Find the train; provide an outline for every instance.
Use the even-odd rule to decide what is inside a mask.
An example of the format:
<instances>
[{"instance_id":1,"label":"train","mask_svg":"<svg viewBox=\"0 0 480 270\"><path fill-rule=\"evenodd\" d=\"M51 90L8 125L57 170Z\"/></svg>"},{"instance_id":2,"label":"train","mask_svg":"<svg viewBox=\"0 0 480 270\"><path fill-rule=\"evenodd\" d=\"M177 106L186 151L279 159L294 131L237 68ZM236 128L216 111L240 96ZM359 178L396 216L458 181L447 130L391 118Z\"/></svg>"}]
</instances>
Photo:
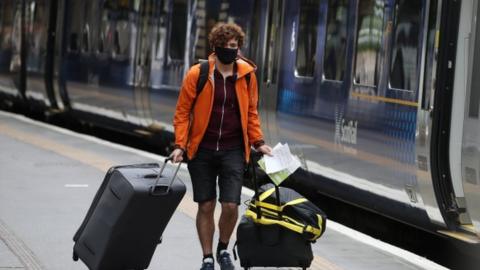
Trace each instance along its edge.
<instances>
[{"instance_id":1,"label":"train","mask_svg":"<svg viewBox=\"0 0 480 270\"><path fill-rule=\"evenodd\" d=\"M245 30L246 41L240 52L256 63L259 88L259 112L266 141L272 145L278 142L288 143L293 153L299 157L302 165L295 175L300 190L312 196L321 195L331 197L435 234L478 246L480 239L480 125L479 117L480 75L480 24L477 20L480 6L475 0L259 0L1 0L0 5L0 102L3 107L20 107L47 115L62 115L79 121L151 139L165 152L172 150L174 134L172 120L183 77L191 66L209 55L208 33L217 22L235 22Z\"/></svg>"}]
</instances>

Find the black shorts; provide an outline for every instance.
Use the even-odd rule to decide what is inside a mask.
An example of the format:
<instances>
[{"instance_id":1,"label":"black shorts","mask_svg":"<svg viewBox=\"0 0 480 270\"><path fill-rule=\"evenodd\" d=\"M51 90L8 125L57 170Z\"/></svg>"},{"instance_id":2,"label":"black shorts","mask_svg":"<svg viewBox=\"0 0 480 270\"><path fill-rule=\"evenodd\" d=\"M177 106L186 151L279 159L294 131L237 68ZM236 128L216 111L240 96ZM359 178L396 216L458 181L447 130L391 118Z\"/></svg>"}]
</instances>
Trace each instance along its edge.
<instances>
[{"instance_id":1,"label":"black shorts","mask_svg":"<svg viewBox=\"0 0 480 270\"><path fill-rule=\"evenodd\" d=\"M218 151L203 149L199 149L195 157L188 162L188 169L191 177L195 202L203 202L212 200L217 197L216 193L217 175L220 196L219 197L219 202L228 202L240 204L241 188L242 188L245 163L243 150L241 149Z\"/></svg>"}]
</instances>

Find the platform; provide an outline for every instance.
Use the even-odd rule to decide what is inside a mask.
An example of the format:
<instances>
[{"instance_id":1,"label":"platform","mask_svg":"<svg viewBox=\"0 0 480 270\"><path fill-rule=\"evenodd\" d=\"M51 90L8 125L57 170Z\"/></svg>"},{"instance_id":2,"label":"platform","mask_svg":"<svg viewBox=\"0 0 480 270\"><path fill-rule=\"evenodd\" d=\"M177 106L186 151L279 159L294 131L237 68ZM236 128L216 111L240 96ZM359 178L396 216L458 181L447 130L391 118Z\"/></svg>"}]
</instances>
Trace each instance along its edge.
<instances>
[{"instance_id":1,"label":"platform","mask_svg":"<svg viewBox=\"0 0 480 270\"><path fill-rule=\"evenodd\" d=\"M83 219L92 199L108 168L115 165L151 162L161 162L164 157L108 142L28 119L22 116L0 111L0 269L65 270L88 269L83 263L72 261L73 235ZM371 238L329 220L324 236L312 246L315 258L310 269L339 270L381 269L386 270L417 269L447 269L432 262L408 252ZM163 241L157 248L149 269L199 269L202 255L195 228L196 205L192 200L191 184L186 167L183 164L178 176L187 186L187 193L164 233ZM242 201L246 201L254 192L245 188L242 193ZM239 261L234 262L240 270ZM245 210L243 206L239 214ZM218 221L218 210L216 216Z\"/></svg>"}]
</instances>

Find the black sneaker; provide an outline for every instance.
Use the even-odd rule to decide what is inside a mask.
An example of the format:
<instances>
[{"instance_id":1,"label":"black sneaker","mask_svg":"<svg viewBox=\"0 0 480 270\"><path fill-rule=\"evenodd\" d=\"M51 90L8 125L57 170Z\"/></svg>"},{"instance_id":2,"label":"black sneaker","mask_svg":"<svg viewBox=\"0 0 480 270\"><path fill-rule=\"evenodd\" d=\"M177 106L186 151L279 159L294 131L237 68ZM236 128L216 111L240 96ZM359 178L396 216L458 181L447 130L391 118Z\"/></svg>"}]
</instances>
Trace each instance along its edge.
<instances>
[{"instance_id":1,"label":"black sneaker","mask_svg":"<svg viewBox=\"0 0 480 270\"><path fill-rule=\"evenodd\" d=\"M234 270L235 268L230 257L230 254L226 251L228 250L221 250L217 255L217 262L219 263L221 270Z\"/></svg>"},{"instance_id":2,"label":"black sneaker","mask_svg":"<svg viewBox=\"0 0 480 270\"><path fill-rule=\"evenodd\" d=\"M202 265L200 269L201 270L214 270L214 262L213 258L205 258L202 263Z\"/></svg>"}]
</instances>

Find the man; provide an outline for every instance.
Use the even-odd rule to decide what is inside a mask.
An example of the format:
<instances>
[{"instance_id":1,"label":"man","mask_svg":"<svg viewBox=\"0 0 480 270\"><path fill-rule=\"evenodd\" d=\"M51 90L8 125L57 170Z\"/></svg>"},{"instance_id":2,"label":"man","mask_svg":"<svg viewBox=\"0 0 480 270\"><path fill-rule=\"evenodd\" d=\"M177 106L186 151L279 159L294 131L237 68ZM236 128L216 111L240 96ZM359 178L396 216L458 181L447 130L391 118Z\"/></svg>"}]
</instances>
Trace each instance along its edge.
<instances>
[{"instance_id":1,"label":"man","mask_svg":"<svg viewBox=\"0 0 480 270\"><path fill-rule=\"evenodd\" d=\"M209 69L207 82L197 96L196 84L200 75L200 65L193 66L186 75L179 96L174 117L175 139L175 149L171 155L175 163L182 161L184 152L188 158L188 167L193 187L194 201L198 203L198 209L196 221L197 231L204 255L201 270L214 270L212 245L215 227L214 220L214 211L216 203L216 180L218 176L219 196L222 210L219 222L219 241L216 252L216 258L222 270L230 270L234 267L227 249L229 241L237 220L245 162L249 162L250 150L252 146L258 151L270 155L272 149L264 143L257 110L258 94L255 65L246 59L238 56L238 50L243 44L245 34L239 26L233 23L218 23L209 34L209 43L214 52L208 58Z\"/></svg>"}]
</instances>

